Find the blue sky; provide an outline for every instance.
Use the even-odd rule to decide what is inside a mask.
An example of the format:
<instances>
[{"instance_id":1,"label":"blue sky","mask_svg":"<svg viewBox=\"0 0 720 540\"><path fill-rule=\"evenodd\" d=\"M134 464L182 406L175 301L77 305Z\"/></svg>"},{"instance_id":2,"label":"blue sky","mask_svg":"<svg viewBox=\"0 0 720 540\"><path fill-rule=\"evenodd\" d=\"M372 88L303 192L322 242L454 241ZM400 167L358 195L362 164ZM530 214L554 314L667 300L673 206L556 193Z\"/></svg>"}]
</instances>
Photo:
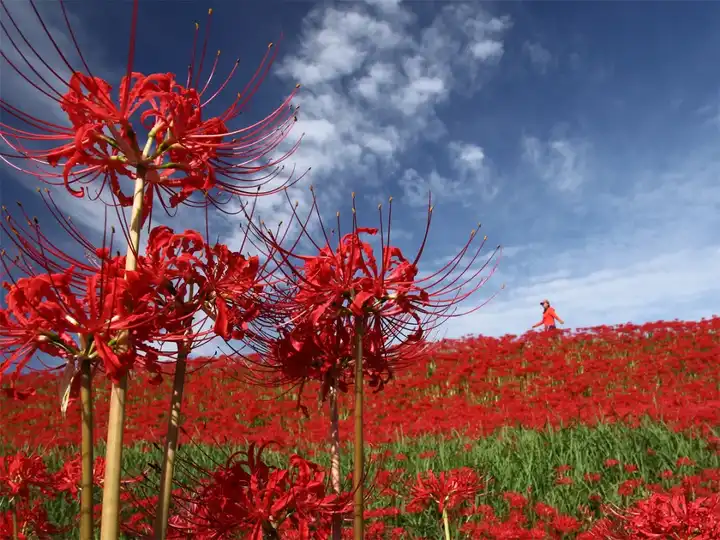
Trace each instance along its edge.
<instances>
[{"instance_id":1,"label":"blue sky","mask_svg":"<svg viewBox=\"0 0 720 540\"><path fill-rule=\"evenodd\" d=\"M540 318L539 300L549 298L569 327L711 316L720 298L720 243L715 235L720 223L720 77L714 54L720 46L720 3L643 2L409 2L370 0L363 2L216 2L210 48L222 50L226 71L237 54L242 58L239 84L249 78L269 43L284 34L279 60L247 116L271 111L298 81L304 86L296 99L302 110L293 136L306 135L292 161L300 171L312 166L312 172L291 195L305 206L308 184L313 183L328 217L349 209L351 191L357 192L363 224L376 224L376 205L393 195L397 244L412 254L420 241L428 188L435 198L434 225L422 270L431 270L456 251L479 220L490 244L506 246L499 269L477 298L478 303L507 285L488 306L447 326L447 335L522 333ZM186 72L194 20L205 21L205 9L195 2L141 1L137 70ZM124 72L130 2L69 2L73 27L93 70L115 83ZM58 118L63 114L4 70L0 86L3 98L34 110L39 116ZM17 0L7 3L29 40L51 61L58 62L26 3ZM37 183L1 167L0 192L4 205L19 198L32 207ZM76 220L98 232L102 210L58 192L57 199ZM237 218L215 215L212 232L231 244L238 241ZM55 3L38 4L63 46L70 43ZM283 198L263 199L261 209L268 220L278 220L288 212ZM200 226L201 217L185 212L169 223L178 228ZM10 54L6 39L1 48Z\"/></svg>"}]
</instances>

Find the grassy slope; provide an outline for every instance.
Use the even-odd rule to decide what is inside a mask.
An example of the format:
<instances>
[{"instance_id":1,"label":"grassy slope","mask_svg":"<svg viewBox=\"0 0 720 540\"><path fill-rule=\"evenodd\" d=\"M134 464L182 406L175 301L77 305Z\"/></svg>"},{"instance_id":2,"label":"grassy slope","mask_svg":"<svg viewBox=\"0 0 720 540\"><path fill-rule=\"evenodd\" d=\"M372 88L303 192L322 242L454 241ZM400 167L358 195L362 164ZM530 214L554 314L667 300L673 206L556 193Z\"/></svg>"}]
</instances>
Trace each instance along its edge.
<instances>
[{"instance_id":1,"label":"grassy slope","mask_svg":"<svg viewBox=\"0 0 720 540\"><path fill-rule=\"evenodd\" d=\"M468 465L490 480L486 494L475 502L491 504L501 515L508 511L502 493L512 491L528 495L532 502L542 501L556 507L559 511L582 518L578 505L587 505L589 494L599 494L604 502L623 505L646 492L641 487L630 498L618 495L618 487L629 478L672 486L681 477L720 467L713 431L719 424L718 319L701 323L679 323L603 329L557 340L538 335L518 340L475 339L444 343L432 358L400 375L381 393L368 398L369 436L379 457L375 467L398 474L392 486L399 494L397 498L380 497L372 506L403 508L414 476L429 469L442 471ZM279 463L294 448L325 464L322 442L326 432L324 411L313 411L309 421L296 411L295 396L278 397L278 391L253 388L235 380L226 365L222 371L210 367L191 376L185 413L187 434L182 452L185 459L210 465L250 438L284 439L284 453L271 457ZM65 420L57 412L56 382L40 377L38 394L19 405L0 398L1 442L5 447L40 446L54 467L77 440L76 410ZM136 442L124 455L128 475L144 469L157 458L157 451L144 442L162 440L167 387L144 387L135 379L131 387L129 440ZM386 519L417 537L437 538L440 531L436 511ZM74 506L59 502L50 504L51 516L64 525L73 522ZM101 385L97 402L98 438L102 438L105 418L104 391ZM555 466L568 465L572 484L558 486ZM602 472L599 483L587 482L584 474ZM680 457L690 457L694 466L675 466ZM617 459L621 466L608 468L603 465L606 459ZM346 412L340 433L351 433ZM676 479L660 479L660 473L671 469ZM637 472L624 472L625 463L638 466ZM213 439L221 441L219 447L207 445ZM305 402L313 405L312 393Z\"/></svg>"}]
</instances>

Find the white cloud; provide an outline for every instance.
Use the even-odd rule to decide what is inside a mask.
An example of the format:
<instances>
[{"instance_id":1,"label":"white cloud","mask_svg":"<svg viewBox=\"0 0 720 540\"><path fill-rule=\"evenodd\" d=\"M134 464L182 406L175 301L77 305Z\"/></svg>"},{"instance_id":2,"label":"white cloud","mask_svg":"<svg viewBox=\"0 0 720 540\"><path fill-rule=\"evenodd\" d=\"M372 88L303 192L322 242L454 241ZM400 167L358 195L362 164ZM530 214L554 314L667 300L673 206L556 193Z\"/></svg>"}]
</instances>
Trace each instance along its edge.
<instances>
[{"instance_id":1,"label":"white cloud","mask_svg":"<svg viewBox=\"0 0 720 540\"><path fill-rule=\"evenodd\" d=\"M410 206L421 207L427 205L428 192L431 192L435 201L455 201L467 206L475 205L478 197L488 200L496 196L499 190L491 165L488 160L482 147L473 144L456 141L451 141L448 145L447 149L452 173L451 177L442 176L438 171L433 169L428 174L422 175L412 168L405 171L398 182L403 191L403 201Z\"/></svg>"},{"instance_id":2,"label":"white cloud","mask_svg":"<svg viewBox=\"0 0 720 540\"><path fill-rule=\"evenodd\" d=\"M539 43L526 41L523 45L523 51L528 57L533 66L541 73L545 74L552 65L554 60L552 55L549 50L548 50Z\"/></svg>"},{"instance_id":3,"label":"white cloud","mask_svg":"<svg viewBox=\"0 0 720 540\"><path fill-rule=\"evenodd\" d=\"M471 45L470 50L472 54L476 59L484 61L493 60L497 60L504 54L504 46L500 41L487 40L485 41L478 42Z\"/></svg>"},{"instance_id":4,"label":"white cloud","mask_svg":"<svg viewBox=\"0 0 720 540\"><path fill-rule=\"evenodd\" d=\"M400 6L401 0L364 0L369 4L374 5L381 10L387 12L394 12L398 10Z\"/></svg>"},{"instance_id":5,"label":"white cloud","mask_svg":"<svg viewBox=\"0 0 720 540\"><path fill-rule=\"evenodd\" d=\"M589 144L581 140L573 140L565 138L552 138L546 142L532 136L525 136L522 140L523 159L532 167L538 176L547 182L554 188L562 192L574 192L588 180L588 164Z\"/></svg>"},{"instance_id":6,"label":"white cloud","mask_svg":"<svg viewBox=\"0 0 720 540\"><path fill-rule=\"evenodd\" d=\"M451 4L444 7L426 27L418 27L412 9L397 2L375 0L369 4L345 3L315 8L305 20L297 51L284 59L277 71L284 80L303 83L304 88L297 98L301 108L299 127L307 134L294 158L301 168L312 166L312 182L327 188L330 178L334 189L358 179L378 183L388 168L396 165L398 159L419 140L441 136L445 129L437 116L437 106L447 102L452 92L477 87L483 73L502 56L502 39L510 24L509 19L493 17L476 4Z\"/></svg>"},{"instance_id":7,"label":"white cloud","mask_svg":"<svg viewBox=\"0 0 720 540\"><path fill-rule=\"evenodd\" d=\"M720 298L717 276L720 272L720 247L715 246L696 250L685 250L662 254L634 264L626 265L620 260L608 268L580 275L565 271L558 275L528 280L526 285L506 289L497 299L474 314L453 321L447 337L454 337L467 334L502 335L508 333L522 334L541 318L540 300L548 298L569 327L573 328L647 320L649 314L656 312L658 318L684 318L686 309L696 309L694 301Z\"/></svg>"},{"instance_id":8,"label":"white cloud","mask_svg":"<svg viewBox=\"0 0 720 540\"><path fill-rule=\"evenodd\" d=\"M397 182L403 191L403 202L410 206L417 207L423 207L428 205L428 193L432 194L435 200L440 198L453 199L462 197L463 187L440 175L437 171L433 170L429 174L421 175L414 169L407 169Z\"/></svg>"},{"instance_id":9,"label":"white cloud","mask_svg":"<svg viewBox=\"0 0 720 540\"><path fill-rule=\"evenodd\" d=\"M536 245L529 244L531 245L517 245L503 246L502 251L502 255L504 259L514 257L520 254L536 247Z\"/></svg>"},{"instance_id":10,"label":"white cloud","mask_svg":"<svg viewBox=\"0 0 720 540\"><path fill-rule=\"evenodd\" d=\"M468 187L468 195L481 195L486 201L493 198L499 193L499 182L490 161L487 157L483 148L477 145L457 141L453 141L448 146L452 169Z\"/></svg>"},{"instance_id":11,"label":"white cloud","mask_svg":"<svg viewBox=\"0 0 720 540\"><path fill-rule=\"evenodd\" d=\"M547 296L570 328L659 320L688 319L711 315L712 306L720 302L720 243L715 232L720 225L717 208L720 203L720 151L713 143L690 154L680 161L662 165L668 169L661 171L652 169L639 173L634 169L627 170L627 177L618 179L626 188L623 196L598 193L591 195L605 225L601 232L593 234L586 228L581 247L567 248L560 239L528 244L501 265L501 271L508 276L508 287L491 303L474 314L453 321L448 327L449 337L469 334L501 335L508 333L522 333L540 319L539 301Z\"/></svg>"},{"instance_id":12,"label":"white cloud","mask_svg":"<svg viewBox=\"0 0 720 540\"><path fill-rule=\"evenodd\" d=\"M448 101L453 92L474 92L503 54L502 40L510 25L509 19L494 17L475 3L446 5L426 27L419 26L411 8L393 0L376 0L368 3L344 3L315 7L305 19L298 43L274 71L287 85L298 82L303 85L297 99L300 109L298 128L306 136L291 160L298 171L313 170L302 186L291 190L291 198L300 200L300 212L307 208L309 198L305 188L309 183L315 184L321 210L328 211L347 203L351 190L384 191L385 183L392 178L404 154L422 140L437 140L445 134L445 127L438 117L438 108ZM259 203L259 214L276 223L289 217L289 209L283 196L263 198ZM434 171L425 180L414 170L405 173L406 182L428 182L434 191L447 191L446 179ZM233 219L219 216L212 221L228 231L223 240L234 246L241 236L233 232ZM462 178L454 193L465 193Z\"/></svg>"},{"instance_id":13,"label":"white cloud","mask_svg":"<svg viewBox=\"0 0 720 540\"><path fill-rule=\"evenodd\" d=\"M706 123L714 126L720 128L720 91L718 94L710 103L706 103L696 109L695 113L701 117Z\"/></svg>"},{"instance_id":14,"label":"white cloud","mask_svg":"<svg viewBox=\"0 0 720 540\"><path fill-rule=\"evenodd\" d=\"M484 150L480 147L472 144L468 144L454 141L448 146L454 163L460 170L475 171L484 171L486 166L486 159Z\"/></svg>"}]
</instances>

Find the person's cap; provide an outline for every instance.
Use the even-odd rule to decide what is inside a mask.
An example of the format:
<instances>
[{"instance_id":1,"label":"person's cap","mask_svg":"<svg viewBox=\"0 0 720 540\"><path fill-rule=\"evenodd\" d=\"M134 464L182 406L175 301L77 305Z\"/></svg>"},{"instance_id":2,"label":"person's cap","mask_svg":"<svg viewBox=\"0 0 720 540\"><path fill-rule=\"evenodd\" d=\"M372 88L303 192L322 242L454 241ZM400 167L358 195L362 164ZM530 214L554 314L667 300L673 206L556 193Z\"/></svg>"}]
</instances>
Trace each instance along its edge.
<instances>
[{"instance_id":1,"label":"person's cap","mask_svg":"<svg viewBox=\"0 0 720 540\"><path fill-rule=\"evenodd\" d=\"M550 304L549 300L545 299L544 300L540 302L540 305L548 304L548 305Z\"/></svg>"}]
</instances>

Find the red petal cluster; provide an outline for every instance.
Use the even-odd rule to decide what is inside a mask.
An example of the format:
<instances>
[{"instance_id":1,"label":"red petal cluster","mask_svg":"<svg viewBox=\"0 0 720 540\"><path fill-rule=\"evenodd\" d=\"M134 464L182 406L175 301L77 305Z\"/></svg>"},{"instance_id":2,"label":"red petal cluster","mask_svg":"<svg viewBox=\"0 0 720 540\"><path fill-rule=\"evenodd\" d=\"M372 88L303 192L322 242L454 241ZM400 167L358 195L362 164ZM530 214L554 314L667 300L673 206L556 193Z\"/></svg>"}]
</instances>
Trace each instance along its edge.
<instances>
[{"instance_id":1,"label":"red petal cluster","mask_svg":"<svg viewBox=\"0 0 720 540\"><path fill-rule=\"evenodd\" d=\"M34 354L38 350L70 362L81 356L99 359L109 377L115 381L134 364L138 355L137 344L150 341L155 326L157 309L153 308L154 291L139 272L124 272L124 257L104 260L101 269L85 278L84 287L79 290L74 286L75 268L70 268L62 273L21 278L12 284L4 283L6 308L0 311L0 341L6 356L0 365L0 374L12 368L17 376ZM119 334L128 330L131 336L130 340L118 340ZM87 343L77 342L73 335L83 335Z\"/></svg>"},{"instance_id":2,"label":"red petal cluster","mask_svg":"<svg viewBox=\"0 0 720 540\"><path fill-rule=\"evenodd\" d=\"M324 241L314 241L308 227L308 220L301 219L294 209L288 232L297 224L300 230L299 238L287 242L287 234L272 233L261 225L250 227L270 252L278 253L282 258L279 267L286 277L274 286L279 290L277 304L282 306L287 314L287 324L280 329L280 336L266 347L260 371L276 371L287 381L321 380L324 386L322 396L332 384L345 391L352 380L354 344L359 331L362 335L364 372L371 385L380 389L392 377L394 368L410 364L426 352L425 338L445 320L455 315L457 306L480 288L490 277L483 273L495 259L495 252L479 267L475 263L486 240L471 251L470 246L477 234L473 231L467 244L447 265L431 275L421 275L418 266L427 239L432 213L430 205L424 239L414 259L408 259L399 248L391 245L390 218L386 225L380 213L380 229L358 227L353 195L353 230L333 243L322 222L314 194L310 214L316 213ZM302 239L317 247L317 254L299 255L297 247Z\"/></svg>"},{"instance_id":3,"label":"red petal cluster","mask_svg":"<svg viewBox=\"0 0 720 540\"><path fill-rule=\"evenodd\" d=\"M54 473L49 472L42 456L18 452L14 455L0 456L0 498L4 499L4 507L9 504L10 510L0 511L0 538L14 538L15 526L20 538L54 538L58 535L66 534L70 531L58 527L49 520L45 504L49 500L63 498L76 501L80 493L81 467L81 457L64 460L61 469ZM106 460L97 458L94 465L93 476L95 485L102 485ZM124 484L137 482L136 477L124 480Z\"/></svg>"},{"instance_id":4,"label":"red petal cluster","mask_svg":"<svg viewBox=\"0 0 720 540\"><path fill-rule=\"evenodd\" d=\"M464 503L473 504L475 497L485 485L473 469L464 467L448 471L443 471L436 475L434 471L430 470L423 475L418 474L415 485L411 487L411 499L408 505L408 511L414 512L423 510L430 502L435 502L441 515L445 510L450 511L456 510Z\"/></svg>"},{"instance_id":5,"label":"red petal cluster","mask_svg":"<svg viewBox=\"0 0 720 540\"><path fill-rule=\"evenodd\" d=\"M642 500L626 511L617 513L615 517L606 518L594 526L592 530L585 537L612 540L638 540L660 538L692 538L696 540L711 540L720 538L720 494L716 494L694 498L686 490L675 490L669 493L654 493L647 499Z\"/></svg>"},{"instance_id":6,"label":"red petal cluster","mask_svg":"<svg viewBox=\"0 0 720 540\"><path fill-rule=\"evenodd\" d=\"M203 205L227 202L232 195L255 196L279 175L279 164L293 153L299 143L294 144L278 157L271 157L285 139L296 120L296 109L289 105L298 87L268 116L248 126L233 126L264 79L277 54L272 44L251 79L223 111L212 117L207 112L209 106L230 86L238 66L238 61L216 89L209 89L220 59L219 51L204 84L200 82L207 43L207 34L201 56L196 60L196 34L187 81L181 85L171 73L144 74L132 71L138 6L135 0L126 73L115 90L109 82L92 74L79 48L74 44L83 66L73 66L31 2L40 23L38 31L51 40L71 76L67 81L40 56L20 29L11 11L2 5L8 19L7 32L14 28L17 36L9 35L3 46L3 55L12 70L34 90L55 101L67 115L69 126L38 118L0 97L0 108L6 115L0 125L0 138L11 151L0 154L0 158L16 169L52 184L64 185L76 198L86 196L86 187L95 186L97 198L107 188L121 206L131 206L134 180L139 174L146 178L144 213L149 214L156 196L165 208L180 204ZM297 180L291 175L279 184L265 189L264 194L274 193ZM22 57L24 66L9 60L14 56ZM69 22L64 5L59 3L65 20ZM201 197L193 201L188 199L197 192ZM74 35L68 22L68 31Z\"/></svg>"},{"instance_id":7,"label":"red petal cluster","mask_svg":"<svg viewBox=\"0 0 720 540\"><path fill-rule=\"evenodd\" d=\"M61 534L63 531L52 525L50 521L42 499L37 499L31 503L18 505L14 510L10 510L0 511L0 538L14 539L16 530L18 540L26 540L57 537L56 535Z\"/></svg>"},{"instance_id":8,"label":"red petal cluster","mask_svg":"<svg viewBox=\"0 0 720 540\"><path fill-rule=\"evenodd\" d=\"M6 212L6 223L3 227L18 249L19 257L8 263L3 259L10 281L3 284L6 291L4 308L0 309L0 344L4 357L0 361L0 375L13 370L11 391L20 399L26 396L14 388L14 380L38 351L63 360L72 377L78 360L85 358L100 366L113 381L138 364L156 375L154 382L160 381L159 357L173 355L158 349L157 344L187 341L198 343L218 335L226 339L242 339L253 321L262 313L261 284L263 270L256 257L246 257L220 244L208 245L200 233L191 230L176 234L171 228L160 226L151 230L145 255L138 258L137 270L125 271L125 257L110 257L110 248L96 248L80 234L68 220L61 218L51 198L44 199L48 208L61 226L90 253L94 253L94 263L78 261L58 250L42 233L38 224L25 216L28 226L24 228ZM202 330L203 320L195 321L195 314L203 312L215 322L210 330ZM73 397L77 390L78 379L71 392ZM16 279L11 276L17 273L25 275Z\"/></svg>"},{"instance_id":9,"label":"red petal cluster","mask_svg":"<svg viewBox=\"0 0 720 540\"><path fill-rule=\"evenodd\" d=\"M14 455L0 456L0 496L16 499L29 499L32 489L37 489L44 493L49 493L53 483L53 478L47 471L41 456L28 456L23 453L19 452Z\"/></svg>"},{"instance_id":10,"label":"red petal cluster","mask_svg":"<svg viewBox=\"0 0 720 540\"><path fill-rule=\"evenodd\" d=\"M269 538L285 538L293 534L299 534L298 538L328 538L332 516L338 513L344 515L351 511L351 494L338 495L329 492L324 473L319 466L296 455L291 456L288 468L280 469L267 465L262 456L265 446L257 447L252 443L248 450L230 457L225 465L205 474L205 478L190 492L176 494L176 503L180 510L170 518L169 537L186 538L190 536L205 540L240 536L254 540ZM139 529L145 527L136 523L144 518L142 513L130 520Z\"/></svg>"},{"instance_id":11,"label":"red petal cluster","mask_svg":"<svg viewBox=\"0 0 720 540\"><path fill-rule=\"evenodd\" d=\"M57 481L53 475L49 473L41 457L37 455L27 455L19 451L15 455L0 456L0 498L5 498L11 509L0 512L0 538L14 538L14 531L18 532L21 538L32 538L45 537L60 531L50 523L46 510L43 503L48 496L55 497L58 493Z\"/></svg>"},{"instance_id":12,"label":"red petal cluster","mask_svg":"<svg viewBox=\"0 0 720 540\"><path fill-rule=\"evenodd\" d=\"M169 320L177 325L187 327L188 317L200 310L205 311L214 321L213 333L225 339L243 339L249 324L261 314L262 270L257 256L246 257L240 253L232 252L223 244L208 245L200 232L189 230L177 234L170 227L160 226L151 230L145 256L140 259L140 266L148 272L160 293L168 295L168 305L171 298L178 300L178 309L184 309L185 315L179 313L177 318ZM166 328L171 334L173 329L167 324Z\"/></svg>"}]
</instances>

